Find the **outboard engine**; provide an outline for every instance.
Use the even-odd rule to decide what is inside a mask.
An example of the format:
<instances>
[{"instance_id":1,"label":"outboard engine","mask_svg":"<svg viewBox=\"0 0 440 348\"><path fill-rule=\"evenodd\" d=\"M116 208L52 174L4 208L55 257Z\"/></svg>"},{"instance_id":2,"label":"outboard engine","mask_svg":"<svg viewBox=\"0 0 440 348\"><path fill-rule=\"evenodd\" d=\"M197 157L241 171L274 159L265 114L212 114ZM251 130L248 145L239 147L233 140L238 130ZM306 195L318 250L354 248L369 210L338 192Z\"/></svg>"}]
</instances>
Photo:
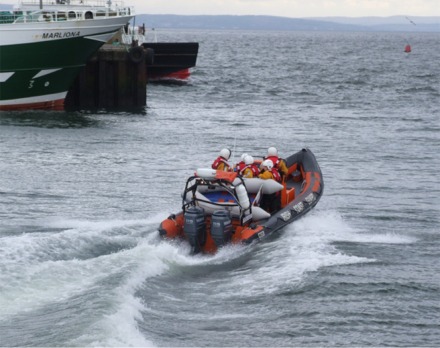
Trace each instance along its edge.
<instances>
[{"instance_id":1,"label":"outboard engine","mask_svg":"<svg viewBox=\"0 0 440 348\"><path fill-rule=\"evenodd\" d=\"M192 253L196 254L201 251L201 247L205 244L206 240L206 226L204 213L204 209L200 207L195 206L188 208L184 215L184 232L192 248Z\"/></svg>"},{"instance_id":2,"label":"outboard engine","mask_svg":"<svg viewBox=\"0 0 440 348\"><path fill-rule=\"evenodd\" d=\"M229 211L223 210L217 210L212 215L210 232L215 244L219 248L225 244L230 241L232 233L232 223Z\"/></svg>"}]
</instances>

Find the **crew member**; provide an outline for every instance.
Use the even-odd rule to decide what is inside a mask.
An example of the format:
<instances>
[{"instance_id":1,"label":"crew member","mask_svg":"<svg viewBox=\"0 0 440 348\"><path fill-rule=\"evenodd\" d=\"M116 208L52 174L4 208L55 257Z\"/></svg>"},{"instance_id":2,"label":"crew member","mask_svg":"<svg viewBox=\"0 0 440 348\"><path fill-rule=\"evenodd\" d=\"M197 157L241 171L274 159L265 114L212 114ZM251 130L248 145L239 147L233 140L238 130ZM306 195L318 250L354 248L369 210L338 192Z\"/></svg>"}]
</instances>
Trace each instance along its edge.
<instances>
[{"instance_id":1,"label":"crew member","mask_svg":"<svg viewBox=\"0 0 440 348\"><path fill-rule=\"evenodd\" d=\"M270 213L273 213L281 209L281 196L280 192L276 192L271 194L263 194L260 205L262 209L263 209ZM281 182L281 177L277 169L275 169L272 161L266 158L261 164L261 172L258 177L265 180L272 179L278 182Z\"/></svg>"},{"instance_id":2,"label":"crew member","mask_svg":"<svg viewBox=\"0 0 440 348\"><path fill-rule=\"evenodd\" d=\"M278 157L278 152L276 148L274 147L269 147L266 159L271 160L276 170L278 170L278 171L281 176L281 182L284 177L286 177L288 173L288 169L284 160L283 159Z\"/></svg>"},{"instance_id":3,"label":"crew member","mask_svg":"<svg viewBox=\"0 0 440 348\"><path fill-rule=\"evenodd\" d=\"M220 155L212 164L212 169L224 171L231 171L232 173L233 169L231 165L230 165L228 161L231 155L231 150L227 148L225 148L220 151Z\"/></svg>"},{"instance_id":4,"label":"crew member","mask_svg":"<svg viewBox=\"0 0 440 348\"><path fill-rule=\"evenodd\" d=\"M237 173L241 176L245 178L251 178L258 177L259 175L259 171L258 167L254 163L254 158L250 155L246 155L244 159L244 162L245 166Z\"/></svg>"},{"instance_id":5,"label":"crew member","mask_svg":"<svg viewBox=\"0 0 440 348\"><path fill-rule=\"evenodd\" d=\"M235 171L239 173L243 170L246 165L245 162L245 157L249 155L245 153L244 152L241 156L241 161L237 163L236 168L235 166Z\"/></svg>"},{"instance_id":6,"label":"crew member","mask_svg":"<svg viewBox=\"0 0 440 348\"><path fill-rule=\"evenodd\" d=\"M281 178L280 174L276 168L274 168L273 160L267 159L261 163L261 171L258 177L262 179L272 179L278 182L281 182Z\"/></svg>"}]
</instances>

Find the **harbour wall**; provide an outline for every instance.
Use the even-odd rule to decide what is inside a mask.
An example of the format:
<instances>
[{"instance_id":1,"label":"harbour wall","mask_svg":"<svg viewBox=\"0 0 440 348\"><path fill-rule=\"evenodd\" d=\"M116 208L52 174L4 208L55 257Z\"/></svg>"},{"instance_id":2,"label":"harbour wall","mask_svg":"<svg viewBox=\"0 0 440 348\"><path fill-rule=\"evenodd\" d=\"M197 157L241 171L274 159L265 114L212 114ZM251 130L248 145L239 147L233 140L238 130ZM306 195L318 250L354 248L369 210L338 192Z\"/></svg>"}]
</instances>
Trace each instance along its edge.
<instances>
[{"instance_id":1,"label":"harbour wall","mask_svg":"<svg viewBox=\"0 0 440 348\"><path fill-rule=\"evenodd\" d=\"M116 45L106 44L91 57L82 70L69 90L65 102L65 106L66 110L90 109L98 109L102 108L115 109L129 109L142 107L146 106L147 94L147 66L149 62L148 57L153 56L154 52L149 52L141 47L136 47L130 48L123 45Z\"/></svg>"}]
</instances>

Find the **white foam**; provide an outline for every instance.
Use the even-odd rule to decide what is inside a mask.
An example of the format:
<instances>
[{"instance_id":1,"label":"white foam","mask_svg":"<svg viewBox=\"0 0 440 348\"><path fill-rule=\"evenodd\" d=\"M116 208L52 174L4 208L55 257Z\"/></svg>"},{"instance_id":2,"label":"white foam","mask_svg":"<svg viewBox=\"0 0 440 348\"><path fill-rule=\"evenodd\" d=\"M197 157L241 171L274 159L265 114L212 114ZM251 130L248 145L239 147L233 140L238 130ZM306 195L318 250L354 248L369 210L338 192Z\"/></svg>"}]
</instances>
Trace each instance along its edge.
<instances>
[{"instance_id":1,"label":"white foam","mask_svg":"<svg viewBox=\"0 0 440 348\"><path fill-rule=\"evenodd\" d=\"M135 248L126 252L128 257L126 261L130 265L127 277L121 285L112 290L111 298L112 302L112 310L88 329L88 333L68 343L75 346L108 346L112 347L133 346L151 347L155 345L142 335L138 328L138 321L142 321L142 311L146 309L142 301L134 295L140 287L148 278L159 275L166 271L168 267L158 255L156 248L151 242L152 236Z\"/></svg>"},{"instance_id":2,"label":"white foam","mask_svg":"<svg viewBox=\"0 0 440 348\"><path fill-rule=\"evenodd\" d=\"M409 243L414 242L414 238L408 236L395 234L373 234L353 228L344 220L340 214L334 211L315 211L286 227L275 241L258 245L255 249L255 255L244 268L236 270L232 276L232 281L227 284L219 284L218 296L229 297L238 287L242 296L255 296L285 291L300 287L307 279L309 273L317 271L325 267L374 262L378 260L348 254L338 249L336 242L371 243Z\"/></svg>"},{"instance_id":3,"label":"white foam","mask_svg":"<svg viewBox=\"0 0 440 348\"><path fill-rule=\"evenodd\" d=\"M351 227L338 212L329 210L331 211L313 212L305 219L301 219L293 224L291 225L297 236L309 235L312 239L312 236L321 240L326 240L329 242L342 242L365 243L403 244L408 244L416 242L418 240L412 236L396 233L386 233L382 234L378 233L373 233Z\"/></svg>"},{"instance_id":4,"label":"white foam","mask_svg":"<svg viewBox=\"0 0 440 348\"><path fill-rule=\"evenodd\" d=\"M96 221L82 220L66 219L61 217L42 220L40 222L41 225L46 226L50 228L73 229L77 229L106 230L122 227L138 226L140 225L157 224L167 217L161 213L150 217L146 219L122 220L114 220Z\"/></svg>"},{"instance_id":5,"label":"white foam","mask_svg":"<svg viewBox=\"0 0 440 348\"><path fill-rule=\"evenodd\" d=\"M152 342L139 331L137 323L142 320L142 312L146 310L145 304L136 296L136 292L147 279L169 272L170 267L217 266L222 267L230 261L241 260L230 272L228 281L214 280L217 291L212 296L228 298L232 294L246 297L288 291L302 286L309 274L324 267L371 262L376 260L346 254L338 249L334 242L373 243L412 243L413 238L397 234L372 234L352 228L336 211L315 211L283 229L281 236L270 242L251 246L231 245L221 249L214 255L190 255L190 246L186 243L160 241L156 232L158 223L164 218L163 214L141 220L85 221L54 219L41 223L61 231L42 233L31 233L0 238L0 253L5 256L0 262L2 271L0 275L0 307L4 318L26 311L30 311L46 305L64 302L75 296L80 296L94 289L103 296L109 305L104 315L98 313L90 325L84 328L79 337L67 343L73 346L153 346ZM112 253L82 259L74 258L95 245L99 246L114 243L127 247ZM111 288L103 285L110 276L116 285Z\"/></svg>"},{"instance_id":6,"label":"white foam","mask_svg":"<svg viewBox=\"0 0 440 348\"><path fill-rule=\"evenodd\" d=\"M242 246L227 246L215 255L200 255L194 256L190 255L190 248L187 243L173 243L165 241L157 241L154 235L149 235L139 246L130 251L131 257L137 259L137 268L133 270L123 285L116 289L117 309L111 314L106 316L92 328L92 333L70 342L74 345L109 346L153 346L152 342L147 340L138 329L137 322L143 320L142 312L146 310L146 304L142 303L134 294L149 277L165 273L172 265L187 266L221 264L228 260L239 256L246 248ZM89 337L94 337L91 342Z\"/></svg>"},{"instance_id":7,"label":"white foam","mask_svg":"<svg viewBox=\"0 0 440 348\"><path fill-rule=\"evenodd\" d=\"M373 233L359 233L353 236L352 240L347 239L347 241L355 242L360 243L383 244L411 244L417 242L418 239L412 236L402 235L396 232L394 233L387 233L383 234Z\"/></svg>"},{"instance_id":8,"label":"white foam","mask_svg":"<svg viewBox=\"0 0 440 348\"><path fill-rule=\"evenodd\" d=\"M136 322L140 317L144 304L134 295L137 288L147 279L163 273L169 268L163 254L169 252L162 247L157 248L157 217L144 220L91 222L57 219L49 222L47 227L65 229L59 232L33 233L5 237L0 239L0 254L5 256L0 262L1 269L0 280L0 314L3 319L25 312L37 310L42 307L67 302L74 297L86 296L91 292L96 292L102 301L108 304L108 308L102 309L108 314L97 313L97 318L87 318L95 323L84 328L84 333L71 345L142 346L153 346L138 330ZM109 242L126 247L109 254L90 255L81 260L76 257L96 246L105 249ZM116 284L114 288L108 288L108 278ZM165 246L175 252L175 247Z\"/></svg>"}]
</instances>

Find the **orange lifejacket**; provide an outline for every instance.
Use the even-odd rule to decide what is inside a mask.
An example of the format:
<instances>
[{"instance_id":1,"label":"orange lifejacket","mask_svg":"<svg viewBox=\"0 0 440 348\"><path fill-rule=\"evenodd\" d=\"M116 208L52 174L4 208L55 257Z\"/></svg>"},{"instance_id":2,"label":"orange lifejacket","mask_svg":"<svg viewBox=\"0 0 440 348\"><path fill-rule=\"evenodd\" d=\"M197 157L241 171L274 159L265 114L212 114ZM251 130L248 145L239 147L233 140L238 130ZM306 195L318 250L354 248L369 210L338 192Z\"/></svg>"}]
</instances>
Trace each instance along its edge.
<instances>
[{"instance_id":1,"label":"orange lifejacket","mask_svg":"<svg viewBox=\"0 0 440 348\"><path fill-rule=\"evenodd\" d=\"M278 168L280 162L280 158L277 156L270 156L266 157L267 160L271 160L273 162L274 166L274 168L275 168L279 169Z\"/></svg>"},{"instance_id":2,"label":"orange lifejacket","mask_svg":"<svg viewBox=\"0 0 440 348\"><path fill-rule=\"evenodd\" d=\"M272 161L274 165L274 168L277 169L280 175L285 175L289 174L286 172L288 171L286 166L284 160L280 158L277 156L270 156L266 158Z\"/></svg>"},{"instance_id":3,"label":"orange lifejacket","mask_svg":"<svg viewBox=\"0 0 440 348\"><path fill-rule=\"evenodd\" d=\"M212 167L212 169L218 170L218 168L222 162L224 165L224 171L233 171L233 170L230 165L226 160L226 159L221 156L220 156L213 162Z\"/></svg>"},{"instance_id":4,"label":"orange lifejacket","mask_svg":"<svg viewBox=\"0 0 440 348\"><path fill-rule=\"evenodd\" d=\"M260 178L265 179L273 179L278 182L281 182L281 176L279 173L277 169L273 168L271 170L263 171L259 176ZM267 173L270 173L270 175L265 174Z\"/></svg>"},{"instance_id":5,"label":"orange lifejacket","mask_svg":"<svg viewBox=\"0 0 440 348\"><path fill-rule=\"evenodd\" d=\"M275 181L280 182L281 182L281 176L278 170L274 167L275 168L272 168L271 172L273 176Z\"/></svg>"},{"instance_id":6,"label":"orange lifejacket","mask_svg":"<svg viewBox=\"0 0 440 348\"><path fill-rule=\"evenodd\" d=\"M236 171L240 174L238 175L241 175L243 170L245 169L246 165L244 162L245 161L239 161L241 162L237 163L236 167Z\"/></svg>"},{"instance_id":7,"label":"orange lifejacket","mask_svg":"<svg viewBox=\"0 0 440 348\"><path fill-rule=\"evenodd\" d=\"M258 167L255 165L253 164L249 164L251 165L245 165L239 172L238 170L238 174L242 176L247 168L251 169L253 176L254 177L258 177L259 173L260 173Z\"/></svg>"}]
</instances>

